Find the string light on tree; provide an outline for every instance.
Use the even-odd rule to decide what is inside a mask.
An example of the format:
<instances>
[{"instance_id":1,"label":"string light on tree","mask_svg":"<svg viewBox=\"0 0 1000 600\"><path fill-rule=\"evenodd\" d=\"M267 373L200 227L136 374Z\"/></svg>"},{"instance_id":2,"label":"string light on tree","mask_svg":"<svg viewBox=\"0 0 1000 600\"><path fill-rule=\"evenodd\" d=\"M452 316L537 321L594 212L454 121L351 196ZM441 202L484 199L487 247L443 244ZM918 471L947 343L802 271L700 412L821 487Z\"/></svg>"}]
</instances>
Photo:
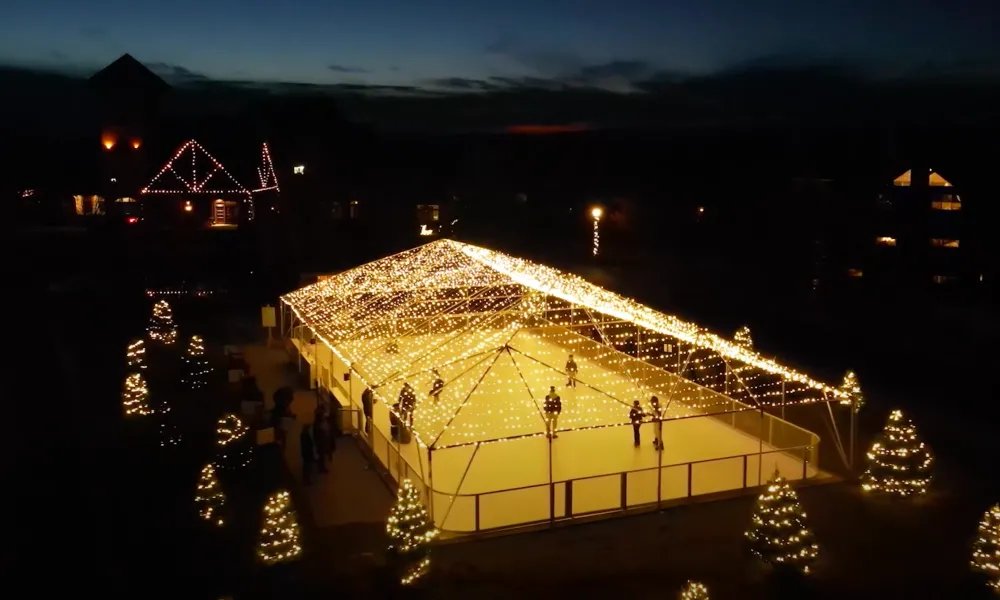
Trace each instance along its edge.
<instances>
[{"instance_id":1,"label":"string light on tree","mask_svg":"<svg viewBox=\"0 0 1000 600\"><path fill-rule=\"evenodd\" d=\"M768 482L766 491L761 494L757 500L751 526L746 535L752 552L765 563L803 574L808 574L818 555L818 547L806 523L806 515L799 502L797 494L776 469L773 478Z\"/></svg>"},{"instance_id":2,"label":"string light on tree","mask_svg":"<svg viewBox=\"0 0 1000 600\"><path fill-rule=\"evenodd\" d=\"M264 508L263 525L257 550L257 556L265 565L273 565L292 561L298 559L302 554L302 547L300 541L300 530L297 515L292 505L289 491L278 491L269 497Z\"/></svg>"},{"instance_id":3,"label":"string light on tree","mask_svg":"<svg viewBox=\"0 0 1000 600\"><path fill-rule=\"evenodd\" d=\"M698 582L689 581L682 590L679 596L679 600L710 600L707 587L703 584Z\"/></svg>"},{"instance_id":4,"label":"string light on tree","mask_svg":"<svg viewBox=\"0 0 1000 600\"><path fill-rule=\"evenodd\" d=\"M930 448L919 439L913 422L899 410L893 410L884 429L878 437L867 454L868 467L861 479L862 488L865 492L904 497L926 493L931 482L934 459Z\"/></svg>"},{"instance_id":5,"label":"string light on tree","mask_svg":"<svg viewBox=\"0 0 1000 600\"><path fill-rule=\"evenodd\" d=\"M177 329L173 319L172 309L166 300L159 300L154 305L147 332L150 338L165 345L171 345L175 343L177 338Z\"/></svg>"},{"instance_id":6,"label":"string light on tree","mask_svg":"<svg viewBox=\"0 0 1000 600\"><path fill-rule=\"evenodd\" d=\"M741 326L736 332L734 336L734 342L740 347L748 351L752 351L753 347L753 342L751 332L749 326Z\"/></svg>"},{"instance_id":7,"label":"string light on tree","mask_svg":"<svg viewBox=\"0 0 1000 600\"><path fill-rule=\"evenodd\" d=\"M973 569L985 575L988 579L988 586L995 592L1000 594L1000 504L996 504L986 511L979 525L976 539L973 545L973 551L971 564Z\"/></svg>"},{"instance_id":8,"label":"string light on tree","mask_svg":"<svg viewBox=\"0 0 1000 600\"><path fill-rule=\"evenodd\" d=\"M124 383L124 387L122 399L124 410L126 416L146 416L153 413L149 403L149 393L145 379L141 373L134 373L127 376Z\"/></svg>"},{"instance_id":9,"label":"string light on tree","mask_svg":"<svg viewBox=\"0 0 1000 600\"><path fill-rule=\"evenodd\" d=\"M590 214L593 220L593 231L592 254L594 257L598 256L600 243L599 226L601 218L603 214L603 209L599 207L593 207Z\"/></svg>"},{"instance_id":10,"label":"string light on tree","mask_svg":"<svg viewBox=\"0 0 1000 600\"><path fill-rule=\"evenodd\" d=\"M249 434L249 429L235 414L227 414L220 419L217 425L218 464L222 467L231 470L245 467L250 464L253 448Z\"/></svg>"},{"instance_id":11,"label":"string light on tree","mask_svg":"<svg viewBox=\"0 0 1000 600\"><path fill-rule=\"evenodd\" d=\"M225 495L217 475L215 467L211 462L203 467L197 485L195 496L195 503L202 518L218 526L225 525L221 512L225 504Z\"/></svg>"},{"instance_id":12,"label":"string light on tree","mask_svg":"<svg viewBox=\"0 0 1000 600\"><path fill-rule=\"evenodd\" d=\"M189 390L198 390L206 388L208 384L208 378L211 370L209 364L205 351L204 341L201 336L193 335L190 340L188 346L184 359L185 365L185 373L182 381Z\"/></svg>"},{"instance_id":13,"label":"string light on tree","mask_svg":"<svg viewBox=\"0 0 1000 600\"><path fill-rule=\"evenodd\" d=\"M136 371L146 369L145 358L145 349L144 340L140 339L136 339L128 345L126 356L128 370Z\"/></svg>"},{"instance_id":14,"label":"string light on tree","mask_svg":"<svg viewBox=\"0 0 1000 600\"><path fill-rule=\"evenodd\" d=\"M161 399L155 410L158 420L158 427L159 443L162 448L175 448L181 445L182 441L182 435L180 430L176 423L172 409L166 401Z\"/></svg>"},{"instance_id":15,"label":"string light on tree","mask_svg":"<svg viewBox=\"0 0 1000 600\"><path fill-rule=\"evenodd\" d=\"M403 479L399 487L397 500L388 517L386 528L391 543L388 549L389 559L396 571L402 585L411 585L428 572L430 567L430 543L438 535L438 531L429 517L420 499L419 492L410 479Z\"/></svg>"},{"instance_id":16,"label":"string light on tree","mask_svg":"<svg viewBox=\"0 0 1000 600\"><path fill-rule=\"evenodd\" d=\"M853 371L847 371L839 390L845 395L841 400L841 404L848 405L852 405L855 412L859 412L865 401L860 384L856 375Z\"/></svg>"}]
</instances>

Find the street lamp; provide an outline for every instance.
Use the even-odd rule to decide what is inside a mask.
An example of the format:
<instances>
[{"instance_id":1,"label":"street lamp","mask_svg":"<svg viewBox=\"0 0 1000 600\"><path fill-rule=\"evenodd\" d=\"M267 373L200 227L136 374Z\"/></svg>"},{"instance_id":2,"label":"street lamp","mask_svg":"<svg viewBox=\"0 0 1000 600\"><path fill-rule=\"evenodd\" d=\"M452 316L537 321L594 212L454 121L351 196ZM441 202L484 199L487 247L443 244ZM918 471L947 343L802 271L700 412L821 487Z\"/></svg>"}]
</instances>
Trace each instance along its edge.
<instances>
[{"instance_id":1,"label":"street lamp","mask_svg":"<svg viewBox=\"0 0 1000 600\"><path fill-rule=\"evenodd\" d=\"M593 219L593 233L592 254L595 258L599 252L599 244L600 240L599 231L599 226L600 220L603 214L603 209L600 207L594 207L591 211L591 215Z\"/></svg>"}]
</instances>

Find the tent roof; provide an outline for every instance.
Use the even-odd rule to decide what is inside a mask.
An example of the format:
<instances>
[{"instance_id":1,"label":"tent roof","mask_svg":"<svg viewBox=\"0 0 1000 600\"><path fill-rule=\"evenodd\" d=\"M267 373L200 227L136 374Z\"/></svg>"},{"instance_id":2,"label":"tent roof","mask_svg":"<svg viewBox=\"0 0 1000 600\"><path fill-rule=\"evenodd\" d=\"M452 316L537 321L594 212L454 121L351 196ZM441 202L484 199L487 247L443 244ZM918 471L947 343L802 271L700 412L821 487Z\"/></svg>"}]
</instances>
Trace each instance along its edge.
<instances>
[{"instance_id":1,"label":"tent roof","mask_svg":"<svg viewBox=\"0 0 1000 600\"><path fill-rule=\"evenodd\" d=\"M414 427L422 444L442 447L544 433L539 407L548 385L565 379L563 367L567 347L583 362L598 366L613 363L613 368L588 369L581 365L582 392L594 397L586 411L603 413L603 421L622 420L633 399L647 399L652 391L681 386L697 397L700 408L688 403L687 408L704 415L706 404L728 404L730 399L547 319L538 302L556 303L589 316L596 325L633 324L734 361L819 396L842 397L841 391L761 356L749 346L717 336L696 325L656 311L569 274L480 247L444 239L357 267L287 294L281 298L316 335L391 406L405 381L416 389L419 402ZM559 424L586 426L593 421L594 414L575 415L565 409ZM444 391L435 402L427 393L438 375L445 383ZM601 371L601 381L587 381L585 374ZM672 417L689 415L679 403ZM502 406L487 398L503 396ZM489 417L491 431L485 431L482 423Z\"/></svg>"}]
</instances>

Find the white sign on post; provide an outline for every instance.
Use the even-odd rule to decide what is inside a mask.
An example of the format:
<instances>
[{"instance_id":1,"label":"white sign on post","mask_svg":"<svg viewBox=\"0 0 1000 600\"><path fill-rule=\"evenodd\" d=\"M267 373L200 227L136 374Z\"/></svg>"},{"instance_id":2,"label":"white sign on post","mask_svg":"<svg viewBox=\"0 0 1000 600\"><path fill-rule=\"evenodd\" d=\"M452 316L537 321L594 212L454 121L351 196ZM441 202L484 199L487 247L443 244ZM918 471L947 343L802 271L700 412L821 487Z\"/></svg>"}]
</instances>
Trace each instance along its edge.
<instances>
[{"instance_id":1,"label":"white sign on post","mask_svg":"<svg viewBox=\"0 0 1000 600\"><path fill-rule=\"evenodd\" d=\"M276 318L275 307L270 305L262 307L262 326L268 328L272 328L276 327Z\"/></svg>"}]
</instances>

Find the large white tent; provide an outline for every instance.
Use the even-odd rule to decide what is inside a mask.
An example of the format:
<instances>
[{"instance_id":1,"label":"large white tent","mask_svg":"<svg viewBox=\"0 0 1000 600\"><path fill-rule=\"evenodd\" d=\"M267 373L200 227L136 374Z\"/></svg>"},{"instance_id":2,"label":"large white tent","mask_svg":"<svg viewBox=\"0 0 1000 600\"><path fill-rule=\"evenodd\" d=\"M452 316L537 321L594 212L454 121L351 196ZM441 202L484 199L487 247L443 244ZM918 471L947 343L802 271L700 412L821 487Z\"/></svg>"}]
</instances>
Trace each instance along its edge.
<instances>
[{"instance_id":1,"label":"large white tent","mask_svg":"<svg viewBox=\"0 0 1000 600\"><path fill-rule=\"evenodd\" d=\"M449 240L441 240L337 274L282 297L282 324L317 384L331 391L343 407L361 411L364 389L374 390L373 428L357 427L374 455L394 478L414 478L438 526L447 531L470 532L656 505L698 495L738 490L761 485L776 468L792 480L819 476L819 436L782 418L786 407L814 404L828 412L835 431L832 407L846 400L841 391L759 355L745 334L731 341L593 285L580 278L487 249ZM407 425L397 403L405 383L416 390L410 440L401 443L391 433L393 421ZM542 405L551 385L556 387L563 404L555 439L547 437ZM636 400L646 414L641 445L634 447L629 412ZM661 421L663 450L656 450L650 397L657 396L665 410ZM572 353L579 369L577 387L567 387L566 362ZM436 395L430 392L439 378L444 385Z\"/></svg>"}]
</instances>

